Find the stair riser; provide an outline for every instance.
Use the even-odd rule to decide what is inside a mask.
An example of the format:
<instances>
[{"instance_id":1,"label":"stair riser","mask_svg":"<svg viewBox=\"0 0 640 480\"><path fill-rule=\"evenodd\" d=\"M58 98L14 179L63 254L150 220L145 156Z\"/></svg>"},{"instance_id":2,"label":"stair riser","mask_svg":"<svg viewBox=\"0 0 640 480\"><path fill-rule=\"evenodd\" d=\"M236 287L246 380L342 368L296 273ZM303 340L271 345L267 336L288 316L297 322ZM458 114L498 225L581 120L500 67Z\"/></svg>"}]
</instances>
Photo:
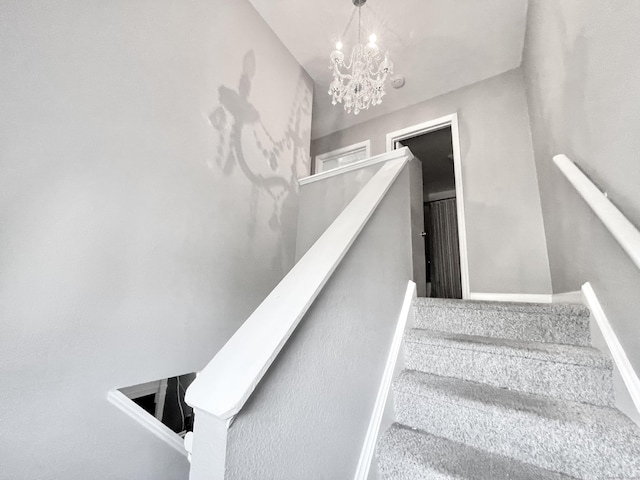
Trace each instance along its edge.
<instances>
[{"instance_id":1,"label":"stair riser","mask_svg":"<svg viewBox=\"0 0 640 480\"><path fill-rule=\"evenodd\" d=\"M405 346L406 368L447 377L454 377L498 387L573 401L577 401L596 405L613 406L612 369L545 361L537 359L504 355L479 351L407 342Z\"/></svg>"},{"instance_id":2,"label":"stair riser","mask_svg":"<svg viewBox=\"0 0 640 480\"><path fill-rule=\"evenodd\" d=\"M546 469L589 480L608 478L633 478L640 473L640 449L627 440L628 431L608 431L596 425L582 424L546 419L517 410L506 411L485 406L459 404L446 397L438 396L420 396L395 390L395 400L397 421L442 437L494 453L511 457Z\"/></svg>"},{"instance_id":3,"label":"stair riser","mask_svg":"<svg viewBox=\"0 0 640 480\"><path fill-rule=\"evenodd\" d=\"M572 316L536 313L532 313L486 310L440 308L416 303L414 307L415 315L415 327L461 334L485 336L518 340L586 346L590 345L589 317Z\"/></svg>"}]
</instances>

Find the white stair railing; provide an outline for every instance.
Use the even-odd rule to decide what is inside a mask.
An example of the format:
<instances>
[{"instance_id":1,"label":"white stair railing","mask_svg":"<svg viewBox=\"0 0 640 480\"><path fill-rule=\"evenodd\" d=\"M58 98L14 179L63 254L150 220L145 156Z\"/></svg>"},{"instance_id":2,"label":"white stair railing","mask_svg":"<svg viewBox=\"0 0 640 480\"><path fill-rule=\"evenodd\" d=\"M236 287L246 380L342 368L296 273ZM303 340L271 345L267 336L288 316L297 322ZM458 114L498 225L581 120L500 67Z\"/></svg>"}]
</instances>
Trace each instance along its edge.
<instances>
[{"instance_id":1,"label":"white stair railing","mask_svg":"<svg viewBox=\"0 0 640 480\"><path fill-rule=\"evenodd\" d=\"M608 198L606 194L600 191L593 183L567 156L560 154L553 158L554 162L590 207L629 256L636 266L640 269L640 232Z\"/></svg>"},{"instance_id":2,"label":"white stair railing","mask_svg":"<svg viewBox=\"0 0 640 480\"><path fill-rule=\"evenodd\" d=\"M189 437L192 466L190 480L224 479L227 444L227 431L235 415L239 413L301 320L354 242L404 167L413 156L407 147L384 155L385 163L317 241L267 297L202 371L187 390L185 401L195 409L195 425L193 437Z\"/></svg>"}]
</instances>

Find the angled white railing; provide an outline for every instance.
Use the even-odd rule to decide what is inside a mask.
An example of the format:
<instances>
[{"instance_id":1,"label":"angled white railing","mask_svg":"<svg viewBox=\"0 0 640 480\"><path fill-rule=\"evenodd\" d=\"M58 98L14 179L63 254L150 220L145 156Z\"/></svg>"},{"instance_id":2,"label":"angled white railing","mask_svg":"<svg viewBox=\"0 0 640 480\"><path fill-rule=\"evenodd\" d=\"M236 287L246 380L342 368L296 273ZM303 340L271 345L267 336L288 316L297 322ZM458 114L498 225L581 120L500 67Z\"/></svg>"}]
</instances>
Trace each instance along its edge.
<instances>
[{"instance_id":1,"label":"angled white railing","mask_svg":"<svg viewBox=\"0 0 640 480\"><path fill-rule=\"evenodd\" d=\"M608 198L606 193L600 191L586 175L566 156L561 154L554 157L554 162L598 217L638 268L640 269L640 232ZM640 413L640 381L605 312L597 297L594 289L588 281L582 287L583 296L589 307L606 345L614 361L615 368L621 377L627 392L636 409ZM616 394L617 400L621 398Z\"/></svg>"},{"instance_id":2,"label":"angled white railing","mask_svg":"<svg viewBox=\"0 0 640 480\"><path fill-rule=\"evenodd\" d=\"M185 401L196 410L196 421L193 440L193 462L190 479L195 480L202 478L223 478L226 446L226 431L233 417L240 411L299 323L388 191L406 164L413 156L407 147L386 155L387 161L324 233L236 332L198 376L187 391Z\"/></svg>"},{"instance_id":3,"label":"angled white railing","mask_svg":"<svg viewBox=\"0 0 640 480\"><path fill-rule=\"evenodd\" d=\"M554 157L554 162L591 208L628 255L637 267L640 268L640 232L608 198L606 194L600 191L586 175L566 156L561 154Z\"/></svg>"}]
</instances>

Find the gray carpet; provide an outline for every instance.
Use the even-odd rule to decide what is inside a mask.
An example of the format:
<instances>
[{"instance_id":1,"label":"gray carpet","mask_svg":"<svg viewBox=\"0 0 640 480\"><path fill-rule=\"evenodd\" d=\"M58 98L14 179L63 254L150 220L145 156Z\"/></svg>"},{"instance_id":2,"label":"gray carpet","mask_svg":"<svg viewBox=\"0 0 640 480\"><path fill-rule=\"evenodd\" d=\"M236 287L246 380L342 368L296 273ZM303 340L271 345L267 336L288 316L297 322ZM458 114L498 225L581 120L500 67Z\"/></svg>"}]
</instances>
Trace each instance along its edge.
<instances>
[{"instance_id":1,"label":"gray carpet","mask_svg":"<svg viewBox=\"0 0 640 480\"><path fill-rule=\"evenodd\" d=\"M588 309L578 305L504 303L427 299L418 299L415 305L416 328L405 333L406 368L394 382L394 396L397 422L380 439L377 450L380 478L391 480L436 479L619 479L640 478L640 428L613 406L612 363L608 357L588 346L589 336Z\"/></svg>"},{"instance_id":2,"label":"gray carpet","mask_svg":"<svg viewBox=\"0 0 640 480\"><path fill-rule=\"evenodd\" d=\"M588 346L590 345L589 310L582 305L570 304L538 304L451 300L447 299L418 298L414 305L416 316L416 328L445 331L447 332L537 342L544 342Z\"/></svg>"}]
</instances>

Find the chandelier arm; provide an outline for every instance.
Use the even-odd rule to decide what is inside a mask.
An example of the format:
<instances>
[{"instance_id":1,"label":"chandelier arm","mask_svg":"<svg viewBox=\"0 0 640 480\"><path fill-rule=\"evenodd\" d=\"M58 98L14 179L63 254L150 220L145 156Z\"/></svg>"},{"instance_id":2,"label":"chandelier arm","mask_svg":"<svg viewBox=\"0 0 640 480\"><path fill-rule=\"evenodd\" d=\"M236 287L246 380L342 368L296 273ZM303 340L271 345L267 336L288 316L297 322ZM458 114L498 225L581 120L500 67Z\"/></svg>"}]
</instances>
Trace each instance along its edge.
<instances>
[{"instance_id":1,"label":"chandelier arm","mask_svg":"<svg viewBox=\"0 0 640 480\"><path fill-rule=\"evenodd\" d=\"M350 57L349 63L345 63L344 61L340 62L340 64L333 64L336 68L340 66L347 70L351 70L352 67L354 63L355 51L356 50L353 50Z\"/></svg>"},{"instance_id":2,"label":"chandelier arm","mask_svg":"<svg viewBox=\"0 0 640 480\"><path fill-rule=\"evenodd\" d=\"M353 79L353 76L350 74L344 74L338 70L337 69L334 71L334 75L338 77L340 80L344 80L345 79L349 80Z\"/></svg>"},{"instance_id":3,"label":"chandelier arm","mask_svg":"<svg viewBox=\"0 0 640 480\"><path fill-rule=\"evenodd\" d=\"M369 73L373 76L375 76L380 75L381 71L381 68L379 64L377 67L377 69L374 65L370 66Z\"/></svg>"},{"instance_id":4,"label":"chandelier arm","mask_svg":"<svg viewBox=\"0 0 640 480\"><path fill-rule=\"evenodd\" d=\"M334 64L333 66L333 70L342 77L350 76L350 74L348 73L342 73L340 69L341 65L347 72L349 72L351 69L350 65L346 65L344 64L340 65Z\"/></svg>"},{"instance_id":5,"label":"chandelier arm","mask_svg":"<svg viewBox=\"0 0 640 480\"><path fill-rule=\"evenodd\" d=\"M344 73L340 70L340 66L334 63L333 67L333 71L335 76L339 77L341 79L352 79L353 75L349 73ZM350 69L350 67L345 67L345 68L348 72Z\"/></svg>"}]
</instances>

